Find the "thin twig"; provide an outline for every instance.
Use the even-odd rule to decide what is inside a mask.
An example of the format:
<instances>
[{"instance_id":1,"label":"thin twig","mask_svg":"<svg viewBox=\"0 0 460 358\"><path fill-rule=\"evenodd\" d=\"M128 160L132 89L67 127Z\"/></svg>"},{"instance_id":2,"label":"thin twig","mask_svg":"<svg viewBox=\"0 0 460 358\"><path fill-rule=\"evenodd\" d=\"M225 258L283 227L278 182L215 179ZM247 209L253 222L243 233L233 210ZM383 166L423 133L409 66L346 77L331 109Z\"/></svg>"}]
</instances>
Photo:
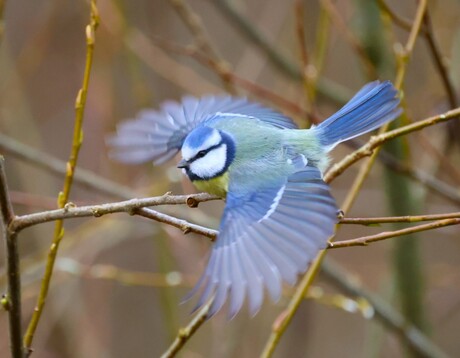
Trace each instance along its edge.
<instances>
[{"instance_id":1,"label":"thin twig","mask_svg":"<svg viewBox=\"0 0 460 358\"><path fill-rule=\"evenodd\" d=\"M348 240L340 241L330 242L327 249L332 249L339 248L355 246L366 246L371 243L387 239L406 235L418 232L431 230L447 226L456 225L460 224L460 218L451 218L453 219L448 219L436 221L431 223L419 225L413 227L387 232L382 232L378 234Z\"/></svg>"},{"instance_id":2,"label":"thin twig","mask_svg":"<svg viewBox=\"0 0 460 358\"><path fill-rule=\"evenodd\" d=\"M7 270L8 285L7 298L6 296L9 321L9 337L11 354L13 358L22 358L23 354L22 347L22 332L21 323L22 319L21 312L21 285L20 278L19 255L17 241L17 235L13 232L9 230L9 226L15 217L9 196L4 164L4 158L0 155L0 205L2 228L5 244L5 250Z\"/></svg>"},{"instance_id":3,"label":"thin twig","mask_svg":"<svg viewBox=\"0 0 460 358\"><path fill-rule=\"evenodd\" d=\"M189 4L182 0L169 0L169 2L174 8L192 34L199 49L215 60L221 68L226 68L230 69L230 65L219 55L218 51L212 43L200 17L196 12L194 12ZM234 86L224 74L220 74L221 81L228 92L234 94L236 93Z\"/></svg>"},{"instance_id":4,"label":"thin twig","mask_svg":"<svg viewBox=\"0 0 460 358\"><path fill-rule=\"evenodd\" d=\"M349 217L340 219L340 224L350 224L369 225L391 223L412 223L424 221L440 220L445 219L456 218L460 218L460 212L451 212L453 213L439 214L425 215L407 216L385 217L361 218L353 218Z\"/></svg>"},{"instance_id":5,"label":"thin twig","mask_svg":"<svg viewBox=\"0 0 460 358\"><path fill-rule=\"evenodd\" d=\"M387 3L383 0L378 0L378 3L382 10L392 19L395 24L408 31L412 30L413 24L410 20L409 20L402 17L391 9ZM420 31L424 31L423 26Z\"/></svg>"},{"instance_id":6,"label":"thin twig","mask_svg":"<svg viewBox=\"0 0 460 358\"><path fill-rule=\"evenodd\" d=\"M399 51L398 56L399 54L398 68L395 80L395 87L399 90L401 89L404 80L409 59L412 54L416 39L422 25L424 15L427 5L427 0L421 0L418 5L414 22L410 32L409 37L404 48ZM370 156L361 166L349 192L342 206L342 210L347 211L353 204L360 190L372 167L381 148L379 145L373 152L369 152ZM384 134L390 128L388 123L379 129L379 135ZM350 155L343 160L350 159Z\"/></svg>"},{"instance_id":7,"label":"thin twig","mask_svg":"<svg viewBox=\"0 0 460 358\"><path fill-rule=\"evenodd\" d=\"M321 4L328 13L332 21L337 28L339 34L342 35L356 53L361 61L365 69L368 78L373 79L377 78L377 71L373 62L371 61L366 53L366 51L355 36L349 29L346 23L340 14L338 10L331 0L321 0Z\"/></svg>"},{"instance_id":8,"label":"thin twig","mask_svg":"<svg viewBox=\"0 0 460 358\"><path fill-rule=\"evenodd\" d=\"M164 223L165 223L180 229L185 234L192 232L205 236L213 240L217 237L218 231L211 229L187 222L188 221L180 219L146 208L136 210L135 214Z\"/></svg>"},{"instance_id":9,"label":"thin twig","mask_svg":"<svg viewBox=\"0 0 460 358\"><path fill-rule=\"evenodd\" d=\"M211 69L218 74L227 76L230 82L235 84L246 90L258 98L264 99L295 115L305 117L307 114L299 105L251 81L237 75L228 69L220 66L220 64L204 54L194 47L186 47L158 38L153 38L151 41L157 46L167 51L191 57L203 65Z\"/></svg>"},{"instance_id":10,"label":"thin twig","mask_svg":"<svg viewBox=\"0 0 460 358\"><path fill-rule=\"evenodd\" d=\"M66 176L66 162L40 150L19 142L12 138L0 133L0 149L11 154L11 155L35 166L42 168L48 172L62 176ZM74 174L74 182L86 187L116 198L129 198L135 197L139 194L128 187L124 186L102 177L88 170L78 168Z\"/></svg>"},{"instance_id":11,"label":"thin twig","mask_svg":"<svg viewBox=\"0 0 460 358\"><path fill-rule=\"evenodd\" d=\"M451 109L458 107L458 101L454 87L454 86L448 74L448 68L445 60L441 53L441 51L434 35L431 23L431 16L427 10L423 19L425 32L424 32L425 38L429 48L437 70L440 76L447 95L449 101L449 105Z\"/></svg>"},{"instance_id":12,"label":"thin twig","mask_svg":"<svg viewBox=\"0 0 460 358\"><path fill-rule=\"evenodd\" d=\"M320 268L320 263L323 259L327 250L322 250L317 256L312 263L309 270L305 273L298 284L297 288L295 291L286 308L278 317L272 327L272 331L261 355L261 358L268 358L272 356L277 345L292 319L313 281Z\"/></svg>"},{"instance_id":13,"label":"thin twig","mask_svg":"<svg viewBox=\"0 0 460 358\"><path fill-rule=\"evenodd\" d=\"M286 57L274 46L269 42L262 32L255 27L253 22L245 17L238 11L233 3L227 0L213 0L209 1L243 34L245 38L249 40L263 51L274 66L287 76L296 81L302 81L302 74L298 66ZM350 96L349 90L333 81L320 78L317 85L318 91L323 96L340 105L344 104Z\"/></svg>"},{"instance_id":14,"label":"thin twig","mask_svg":"<svg viewBox=\"0 0 460 358\"><path fill-rule=\"evenodd\" d=\"M79 151L81 146L83 137L82 128L87 95L94 51L95 33L99 22L98 9L97 11L95 0L90 1L90 22L86 27L86 61L83 79L82 87L78 93L76 101L74 130L71 153L67 165L67 170L63 188L63 192L59 193L58 204L60 208L64 208L68 201L73 181L73 178L77 163ZM31 347L36 329L40 320L46 300L53 271L55 260L59 246L64 234L63 221L59 220L55 225L53 241L48 254L46 267L36 305L24 338L24 346L29 356L32 352Z\"/></svg>"},{"instance_id":15,"label":"thin twig","mask_svg":"<svg viewBox=\"0 0 460 358\"><path fill-rule=\"evenodd\" d=\"M74 259L66 257L56 259L56 270L76 277L89 279L108 280L116 282L121 285L130 286L157 287L175 287L180 286L187 287L191 287L196 279L194 275L183 274L177 271L164 273L136 271L124 269L113 265L103 264L98 264L90 265L84 264Z\"/></svg>"},{"instance_id":16,"label":"thin twig","mask_svg":"<svg viewBox=\"0 0 460 358\"><path fill-rule=\"evenodd\" d=\"M175 340L167 350L160 358L170 358L175 357L180 350L199 328L206 322L208 313L211 307L213 300L213 298L208 301L208 303L203 306L197 314L190 322L186 327L179 329L177 336Z\"/></svg>"},{"instance_id":17,"label":"thin twig","mask_svg":"<svg viewBox=\"0 0 460 358\"><path fill-rule=\"evenodd\" d=\"M453 186L452 186L430 174L415 167L405 161L399 160L385 150L381 150L378 156L378 160L389 169L397 173L404 175L424 186L431 191L437 194L456 205L460 206L460 192ZM357 140L352 140L346 143L349 145L358 144ZM359 148L359 145L353 145L354 148Z\"/></svg>"},{"instance_id":18,"label":"thin twig","mask_svg":"<svg viewBox=\"0 0 460 358\"><path fill-rule=\"evenodd\" d=\"M312 88L314 85L315 79L311 80L311 73L317 71L311 71L312 65L309 65L309 57L306 43L304 21L304 2L301 0L296 0L294 5L296 25L296 31L300 53L303 84L305 102L307 110L307 118L310 124L319 124L319 119L316 115L313 100L314 97Z\"/></svg>"}]
</instances>

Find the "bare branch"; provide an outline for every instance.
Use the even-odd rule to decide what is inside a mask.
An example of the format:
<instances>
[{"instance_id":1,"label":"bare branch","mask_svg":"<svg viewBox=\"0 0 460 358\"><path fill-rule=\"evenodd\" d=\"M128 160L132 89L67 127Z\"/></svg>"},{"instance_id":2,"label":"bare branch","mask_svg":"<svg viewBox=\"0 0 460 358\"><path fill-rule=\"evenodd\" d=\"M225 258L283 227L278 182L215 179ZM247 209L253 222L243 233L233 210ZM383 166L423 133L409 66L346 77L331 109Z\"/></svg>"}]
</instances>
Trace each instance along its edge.
<instances>
[{"instance_id":1,"label":"bare branch","mask_svg":"<svg viewBox=\"0 0 460 358\"><path fill-rule=\"evenodd\" d=\"M436 229L442 227L460 224L460 218L450 218L452 219L441 220L426 224L419 225L417 226L389 232L382 232L378 234L358 238L349 240L330 242L327 249L332 249L339 248L355 246L366 246L370 243L387 239L401 236L424 231Z\"/></svg>"},{"instance_id":2,"label":"bare branch","mask_svg":"<svg viewBox=\"0 0 460 358\"><path fill-rule=\"evenodd\" d=\"M452 213L440 214L424 215L408 216L386 217L362 218L343 218L340 220L340 224L351 224L368 225L390 223L411 223L423 221L439 220L444 219L456 218L460 218L460 212L454 212Z\"/></svg>"},{"instance_id":3,"label":"bare branch","mask_svg":"<svg viewBox=\"0 0 460 358\"><path fill-rule=\"evenodd\" d=\"M178 334L176 338L172 344L168 349L160 358L170 358L175 356L176 354L185 344L200 327L206 322L207 316L213 302L214 298L211 298L207 304L202 307L198 313L190 322L186 327L179 329Z\"/></svg>"},{"instance_id":4,"label":"bare branch","mask_svg":"<svg viewBox=\"0 0 460 358\"><path fill-rule=\"evenodd\" d=\"M21 308L21 287L20 278L19 255L17 243L17 237L15 233L9 230L9 226L15 217L9 196L4 164L4 158L0 155L0 203L1 219L3 230L2 229L5 242L5 250L7 270L8 285L7 302L7 307L9 318L9 333L11 354L13 358L21 358L23 355L22 347Z\"/></svg>"},{"instance_id":5,"label":"bare branch","mask_svg":"<svg viewBox=\"0 0 460 358\"><path fill-rule=\"evenodd\" d=\"M162 196L140 199L132 199L120 202L77 207L72 203L68 203L64 208L35 213L16 217L10 226L13 231L18 232L25 228L42 223L71 218L88 217L99 217L108 214L125 212L131 215L137 214L141 212L136 210L149 206L186 204L192 207L196 207L201 202L218 199L217 197L204 193L192 195L187 195L173 196L168 193Z\"/></svg>"}]
</instances>

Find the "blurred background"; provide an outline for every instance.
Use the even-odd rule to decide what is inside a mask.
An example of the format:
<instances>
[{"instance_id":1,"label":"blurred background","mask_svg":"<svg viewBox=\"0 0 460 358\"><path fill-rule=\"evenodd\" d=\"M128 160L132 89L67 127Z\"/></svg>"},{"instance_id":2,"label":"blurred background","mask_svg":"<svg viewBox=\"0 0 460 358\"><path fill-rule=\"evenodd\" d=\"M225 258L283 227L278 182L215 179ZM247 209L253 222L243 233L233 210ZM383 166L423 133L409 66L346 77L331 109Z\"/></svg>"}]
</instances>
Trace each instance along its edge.
<instances>
[{"instance_id":1,"label":"blurred background","mask_svg":"<svg viewBox=\"0 0 460 358\"><path fill-rule=\"evenodd\" d=\"M419 1L357 0L344 1L212 0L98 0L100 19L83 128L84 138L70 200L79 206L141 197L195 192L171 162L155 168L151 165L127 166L109 161L104 139L119 123L147 107L157 108L165 99L179 100L184 94L233 93L260 101L291 116L303 128L332 114L366 82L379 78L394 81ZM67 220L46 305L33 342L33 357L157 357L165 351L181 327L190 322L193 303L179 304L204 268L211 243L208 239L142 218L119 214L99 218ZM392 239L366 246L329 251L327 270L320 275L277 348L274 357L388 357L417 356L394 329L385 326L371 304L345 288L344 282L379 297L391 312L401 313L449 356L460 357L460 246L458 225L406 237ZM89 20L90 7L87 1L5 1L0 53L0 152L6 159L8 181L15 210L18 215L52 209L63 184L63 163L69 156L73 133L75 97L81 85L85 62L85 27ZM437 125L385 147L347 216L362 217L446 213L460 210L460 125ZM409 61L402 88L406 113L396 125L407 124L457 107L460 84L460 2L455 0L430 0L423 27ZM245 308L233 321L227 321L224 310L200 328L178 355L182 357L256 357L262 351L274 322L288 302L293 289L287 286L284 298L275 305L267 299L261 311L252 319ZM19 237L23 293L23 326L27 327L36 301L54 228L51 222L25 230ZM223 202L208 202L194 209L183 206L159 207L161 211L207 227L217 228ZM336 240L343 240L395 229L393 224L377 226L341 225ZM339 204L344 201L360 165L354 165L331 184ZM8 356L8 313L0 310L0 357ZM333 152L333 161L338 161L366 139L361 138L347 146L342 145ZM1 247L0 288L6 290L4 251Z\"/></svg>"}]
</instances>

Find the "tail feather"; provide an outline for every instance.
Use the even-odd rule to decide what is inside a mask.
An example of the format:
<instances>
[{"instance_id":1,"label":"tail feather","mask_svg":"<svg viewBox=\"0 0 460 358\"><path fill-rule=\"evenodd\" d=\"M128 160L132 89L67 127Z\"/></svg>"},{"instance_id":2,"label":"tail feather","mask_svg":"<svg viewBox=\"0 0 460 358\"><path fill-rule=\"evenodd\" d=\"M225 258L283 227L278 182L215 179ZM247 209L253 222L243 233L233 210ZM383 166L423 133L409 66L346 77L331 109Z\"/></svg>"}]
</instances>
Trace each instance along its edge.
<instances>
[{"instance_id":1,"label":"tail feather","mask_svg":"<svg viewBox=\"0 0 460 358\"><path fill-rule=\"evenodd\" d=\"M400 100L397 96L398 92L389 81L382 82L375 81L366 85L343 107L333 115L318 125L315 129L322 145L329 150L333 149L339 143L369 132L398 117L402 111L399 107Z\"/></svg>"}]
</instances>

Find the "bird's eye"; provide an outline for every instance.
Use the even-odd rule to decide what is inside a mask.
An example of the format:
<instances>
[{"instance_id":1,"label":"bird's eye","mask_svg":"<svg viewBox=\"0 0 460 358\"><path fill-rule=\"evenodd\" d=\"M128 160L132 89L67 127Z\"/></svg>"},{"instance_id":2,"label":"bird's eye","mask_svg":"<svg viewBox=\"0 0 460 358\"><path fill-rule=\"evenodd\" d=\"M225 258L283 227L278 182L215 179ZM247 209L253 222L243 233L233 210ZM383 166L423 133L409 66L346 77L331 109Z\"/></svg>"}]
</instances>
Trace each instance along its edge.
<instances>
[{"instance_id":1,"label":"bird's eye","mask_svg":"<svg viewBox=\"0 0 460 358\"><path fill-rule=\"evenodd\" d=\"M197 158L201 158L205 156L207 152L204 150L202 150L198 152L196 156Z\"/></svg>"}]
</instances>

